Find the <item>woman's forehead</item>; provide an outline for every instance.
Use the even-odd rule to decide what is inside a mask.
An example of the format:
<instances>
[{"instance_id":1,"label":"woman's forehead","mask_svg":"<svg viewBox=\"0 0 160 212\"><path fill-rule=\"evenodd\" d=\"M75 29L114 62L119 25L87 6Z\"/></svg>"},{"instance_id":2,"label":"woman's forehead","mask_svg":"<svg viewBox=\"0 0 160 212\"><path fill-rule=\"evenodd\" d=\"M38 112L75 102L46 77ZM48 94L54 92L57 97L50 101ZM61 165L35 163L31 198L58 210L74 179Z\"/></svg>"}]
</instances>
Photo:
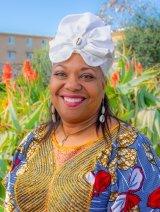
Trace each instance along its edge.
<instances>
[{"instance_id":1,"label":"woman's forehead","mask_svg":"<svg viewBox=\"0 0 160 212\"><path fill-rule=\"evenodd\" d=\"M56 67L61 67L67 69L67 68L71 68L75 69L73 68L80 70L84 70L84 71L89 69L93 69L91 70L98 72L96 71L101 71L101 68L99 66L95 67L89 65L85 63L85 62L81 55L76 53L73 53L70 58L65 61L59 62L60 63L56 63L52 66L55 68Z\"/></svg>"},{"instance_id":2,"label":"woman's forehead","mask_svg":"<svg viewBox=\"0 0 160 212\"><path fill-rule=\"evenodd\" d=\"M70 63L71 64L66 64L62 62L58 63L57 63L53 65L53 68L60 67L65 68L63 69L74 68L72 69L77 68L79 70L84 71L90 69L94 71L95 72L99 72L97 71L101 72L101 68L99 67L95 67L82 64L81 67L79 64L75 63L76 64Z\"/></svg>"}]
</instances>

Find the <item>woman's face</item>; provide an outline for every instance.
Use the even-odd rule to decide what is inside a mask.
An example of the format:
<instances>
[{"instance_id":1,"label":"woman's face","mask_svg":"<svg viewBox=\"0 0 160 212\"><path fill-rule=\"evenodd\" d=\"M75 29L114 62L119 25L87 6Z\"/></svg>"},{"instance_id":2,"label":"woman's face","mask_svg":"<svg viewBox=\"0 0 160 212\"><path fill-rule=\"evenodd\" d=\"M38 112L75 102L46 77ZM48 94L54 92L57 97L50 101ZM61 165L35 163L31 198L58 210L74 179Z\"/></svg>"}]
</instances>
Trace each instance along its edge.
<instances>
[{"instance_id":1,"label":"woman's face","mask_svg":"<svg viewBox=\"0 0 160 212\"><path fill-rule=\"evenodd\" d=\"M104 95L104 78L102 72L99 68L95 68L87 65L84 61L80 54L73 53L71 57L67 60L53 65L53 69L51 78L50 83L51 99L52 103L56 109L60 116L65 122L72 123L76 123L84 121L90 118L98 112L102 99Z\"/></svg>"}]
</instances>

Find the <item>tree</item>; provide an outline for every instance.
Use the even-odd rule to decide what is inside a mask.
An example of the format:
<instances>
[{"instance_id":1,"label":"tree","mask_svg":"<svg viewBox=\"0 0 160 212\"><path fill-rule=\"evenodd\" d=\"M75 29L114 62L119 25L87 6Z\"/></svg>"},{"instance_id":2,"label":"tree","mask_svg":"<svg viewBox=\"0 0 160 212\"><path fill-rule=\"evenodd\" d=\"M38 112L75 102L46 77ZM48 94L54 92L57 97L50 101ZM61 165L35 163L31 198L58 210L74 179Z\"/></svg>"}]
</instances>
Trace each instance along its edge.
<instances>
[{"instance_id":1,"label":"tree","mask_svg":"<svg viewBox=\"0 0 160 212\"><path fill-rule=\"evenodd\" d=\"M106 24L108 24L112 26L112 29L115 29L124 28L129 25L130 22L137 12L140 11L148 16L156 16L158 17L160 15L158 11L160 8L159 0L106 0L101 6L98 12L98 15L104 20Z\"/></svg>"},{"instance_id":2,"label":"tree","mask_svg":"<svg viewBox=\"0 0 160 212\"><path fill-rule=\"evenodd\" d=\"M131 58L135 58L141 62L144 67L150 67L160 62L160 12L158 4L158 0L135 0L137 1L129 0L107 0L102 6L99 11L99 16L103 18L106 24L112 24L112 30L117 30L123 28L125 36L125 40L118 45L118 49L122 52L125 48L125 54Z\"/></svg>"},{"instance_id":3,"label":"tree","mask_svg":"<svg viewBox=\"0 0 160 212\"><path fill-rule=\"evenodd\" d=\"M143 65L145 67L150 67L156 64L160 63L160 18L154 17L149 17L145 15L143 14L145 13L138 13L133 17L132 22L129 27L125 30L125 39L122 44L122 41L119 46L121 50L122 49L122 45L126 48L130 50L128 56L130 57L134 57L140 61Z\"/></svg>"}]
</instances>

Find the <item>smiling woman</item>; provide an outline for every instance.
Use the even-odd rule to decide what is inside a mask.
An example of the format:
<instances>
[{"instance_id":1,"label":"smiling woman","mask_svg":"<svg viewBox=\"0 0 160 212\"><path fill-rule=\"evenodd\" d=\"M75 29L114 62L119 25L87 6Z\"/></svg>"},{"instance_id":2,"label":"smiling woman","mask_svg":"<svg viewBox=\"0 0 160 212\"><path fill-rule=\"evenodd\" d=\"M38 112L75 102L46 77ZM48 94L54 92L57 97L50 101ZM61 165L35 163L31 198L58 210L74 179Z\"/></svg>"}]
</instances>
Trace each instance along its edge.
<instances>
[{"instance_id":1,"label":"smiling woman","mask_svg":"<svg viewBox=\"0 0 160 212\"><path fill-rule=\"evenodd\" d=\"M159 211L160 207L160 161L153 150L149 140L135 129L129 125L119 120L111 113L105 91L105 77L112 63L114 48L109 29L100 18L90 13L76 14L65 16L60 23L55 39L50 44L50 50L49 54L53 67L50 81L51 107L52 114L49 122L39 126L26 136L17 149L14 155L11 169L6 177L6 197L4 206L7 211L56 211L54 212L80 211L84 212L91 211L110 211L117 212L122 211L126 212L131 211Z\"/></svg>"},{"instance_id":2,"label":"smiling woman","mask_svg":"<svg viewBox=\"0 0 160 212\"><path fill-rule=\"evenodd\" d=\"M52 102L63 121L63 123L74 123L82 122L91 118L94 116L96 121L96 115L99 107L100 107L104 93L104 82L102 72L99 68L95 69L87 65L79 54L73 53L71 57L67 60L63 62L57 64L53 66L53 70L51 79L50 84L52 98Z\"/></svg>"}]
</instances>

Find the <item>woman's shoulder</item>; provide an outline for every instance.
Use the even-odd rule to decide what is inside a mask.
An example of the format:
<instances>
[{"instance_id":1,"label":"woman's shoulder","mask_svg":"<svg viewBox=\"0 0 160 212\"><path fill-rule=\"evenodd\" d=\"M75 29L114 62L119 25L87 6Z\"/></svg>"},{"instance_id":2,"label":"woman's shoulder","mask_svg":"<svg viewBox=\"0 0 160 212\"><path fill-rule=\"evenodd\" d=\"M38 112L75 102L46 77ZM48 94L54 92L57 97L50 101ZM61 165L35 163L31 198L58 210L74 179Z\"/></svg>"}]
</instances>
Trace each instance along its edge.
<instances>
[{"instance_id":1,"label":"woman's shoulder","mask_svg":"<svg viewBox=\"0 0 160 212\"><path fill-rule=\"evenodd\" d=\"M34 152L34 151L39 145L42 139L47 131L48 125L46 124L40 124L28 133L26 135L21 141L15 150L13 154L12 162L11 163L10 170L8 170L12 172L20 163L21 163L25 161L27 157Z\"/></svg>"},{"instance_id":2,"label":"woman's shoulder","mask_svg":"<svg viewBox=\"0 0 160 212\"><path fill-rule=\"evenodd\" d=\"M155 164L160 170L160 159L156 153L156 152L153 147L152 141L145 135L139 131L134 127L130 125L125 123L121 123L120 129L117 138L116 142L116 146L118 150L118 155L125 159L127 161L131 161L132 158L134 158L134 161L141 161L142 164L146 163L146 161L150 162L151 164Z\"/></svg>"},{"instance_id":3,"label":"woman's shoulder","mask_svg":"<svg viewBox=\"0 0 160 212\"><path fill-rule=\"evenodd\" d=\"M16 149L13 154L13 159L12 157L11 165L8 172L4 178L3 183L6 189L6 197L4 205L6 209L7 208L10 212L12 209L13 205L11 202L10 197L12 200L14 194L13 193L13 186L17 178L18 173L24 172L23 171L23 169L21 169L34 154L38 148L40 143L46 132L48 125L46 124L40 124L28 133L26 135L21 141L17 148Z\"/></svg>"},{"instance_id":4,"label":"woman's shoulder","mask_svg":"<svg viewBox=\"0 0 160 212\"><path fill-rule=\"evenodd\" d=\"M144 145L152 145L152 144L148 137L142 133L137 129L131 125L127 123L121 122L120 121L120 125L117 138L117 142L119 147L124 147L135 146L133 147Z\"/></svg>"},{"instance_id":5,"label":"woman's shoulder","mask_svg":"<svg viewBox=\"0 0 160 212\"><path fill-rule=\"evenodd\" d=\"M22 140L19 145L18 148L18 149L22 147L23 146L25 146L25 144L29 144L27 146L34 141L38 142L37 143L41 141L47 131L48 126L45 122L44 124L40 124L28 133L26 135Z\"/></svg>"}]
</instances>

